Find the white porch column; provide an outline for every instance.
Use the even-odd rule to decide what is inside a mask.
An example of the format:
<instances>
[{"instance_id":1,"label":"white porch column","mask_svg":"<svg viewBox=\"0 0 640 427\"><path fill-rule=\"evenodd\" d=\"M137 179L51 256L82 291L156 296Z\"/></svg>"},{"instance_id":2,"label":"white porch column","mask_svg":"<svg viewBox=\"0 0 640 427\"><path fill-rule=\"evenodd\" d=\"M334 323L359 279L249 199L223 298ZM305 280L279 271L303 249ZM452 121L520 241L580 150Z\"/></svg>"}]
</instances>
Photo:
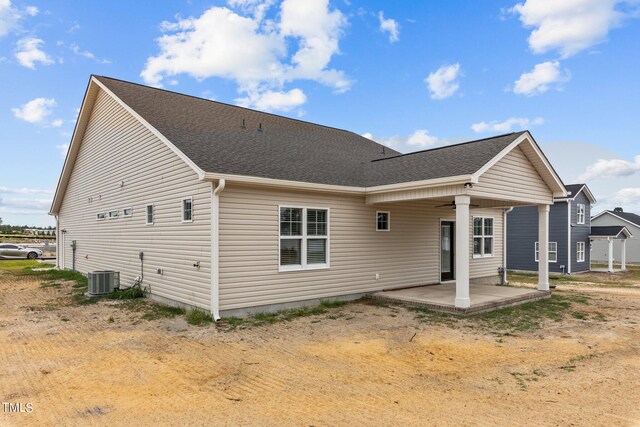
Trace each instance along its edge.
<instances>
[{"instance_id":1,"label":"white porch column","mask_svg":"<svg viewBox=\"0 0 640 427\"><path fill-rule=\"evenodd\" d=\"M464 308L470 307L469 288L469 264L470 242L469 238L470 230L470 212L469 214L470 196L455 196L456 213L455 234L455 272L456 290L455 307Z\"/></svg>"},{"instance_id":2,"label":"white porch column","mask_svg":"<svg viewBox=\"0 0 640 427\"><path fill-rule=\"evenodd\" d=\"M613 240L612 238L608 238L608 272L612 273L614 271L613 268Z\"/></svg>"},{"instance_id":3,"label":"white porch column","mask_svg":"<svg viewBox=\"0 0 640 427\"><path fill-rule=\"evenodd\" d=\"M621 242L621 270L624 271L626 270L626 239L623 239Z\"/></svg>"},{"instance_id":4,"label":"white porch column","mask_svg":"<svg viewBox=\"0 0 640 427\"><path fill-rule=\"evenodd\" d=\"M550 205L538 205L539 221L538 227L539 229L539 235L538 240L539 248L538 277L539 275L538 285L538 289L544 291L549 291L549 265L548 261L549 235L549 215Z\"/></svg>"}]
</instances>

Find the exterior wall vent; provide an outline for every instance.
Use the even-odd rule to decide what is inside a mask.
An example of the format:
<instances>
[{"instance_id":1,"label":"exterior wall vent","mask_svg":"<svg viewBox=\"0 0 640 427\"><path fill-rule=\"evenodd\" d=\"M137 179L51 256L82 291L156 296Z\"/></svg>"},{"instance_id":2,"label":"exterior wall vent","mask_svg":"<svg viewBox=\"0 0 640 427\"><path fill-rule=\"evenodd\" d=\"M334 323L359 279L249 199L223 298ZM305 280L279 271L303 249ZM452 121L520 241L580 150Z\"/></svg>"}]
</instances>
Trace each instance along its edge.
<instances>
[{"instance_id":1,"label":"exterior wall vent","mask_svg":"<svg viewBox=\"0 0 640 427\"><path fill-rule=\"evenodd\" d=\"M88 273L88 295L102 295L110 293L117 287L119 286L120 276L119 272L113 271L96 271Z\"/></svg>"}]
</instances>

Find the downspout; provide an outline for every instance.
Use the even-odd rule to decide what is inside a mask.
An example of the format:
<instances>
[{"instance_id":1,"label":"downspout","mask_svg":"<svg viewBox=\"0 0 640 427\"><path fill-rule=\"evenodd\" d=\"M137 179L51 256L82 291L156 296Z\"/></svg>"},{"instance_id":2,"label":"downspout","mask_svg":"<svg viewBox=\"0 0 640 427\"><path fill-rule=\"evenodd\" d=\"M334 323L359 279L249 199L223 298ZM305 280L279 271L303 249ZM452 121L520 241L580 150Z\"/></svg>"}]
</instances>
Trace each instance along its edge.
<instances>
[{"instance_id":1,"label":"downspout","mask_svg":"<svg viewBox=\"0 0 640 427\"><path fill-rule=\"evenodd\" d=\"M572 233L571 226L571 221L572 213L571 203L570 199L567 203L568 217L568 221L567 225L568 229L568 239L567 262L567 274L571 274L572 271L571 266L571 255L572 251L571 238ZM586 208L585 210L585 215L586 213Z\"/></svg>"},{"instance_id":2,"label":"downspout","mask_svg":"<svg viewBox=\"0 0 640 427\"><path fill-rule=\"evenodd\" d=\"M212 194L211 201L211 315L215 321L220 320L219 307L219 195L224 190L226 183L225 179L220 179L217 186L211 183Z\"/></svg>"},{"instance_id":3,"label":"downspout","mask_svg":"<svg viewBox=\"0 0 640 427\"><path fill-rule=\"evenodd\" d=\"M504 284L508 284L507 271L507 214L511 212L515 208L510 207L503 210L503 280Z\"/></svg>"}]
</instances>

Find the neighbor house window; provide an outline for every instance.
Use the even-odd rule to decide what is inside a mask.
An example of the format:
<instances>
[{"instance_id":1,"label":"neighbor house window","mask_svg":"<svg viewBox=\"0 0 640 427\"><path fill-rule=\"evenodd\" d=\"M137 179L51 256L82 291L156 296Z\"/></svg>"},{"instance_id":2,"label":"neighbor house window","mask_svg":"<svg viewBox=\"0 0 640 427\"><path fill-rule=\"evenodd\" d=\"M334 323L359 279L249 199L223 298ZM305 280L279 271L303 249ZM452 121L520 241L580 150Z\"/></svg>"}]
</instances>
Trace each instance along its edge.
<instances>
[{"instance_id":1,"label":"neighbor house window","mask_svg":"<svg viewBox=\"0 0 640 427\"><path fill-rule=\"evenodd\" d=\"M123 216L126 217L131 217L133 213L133 209L131 208L127 208L123 209Z\"/></svg>"},{"instance_id":2,"label":"neighbor house window","mask_svg":"<svg viewBox=\"0 0 640 427\"><path fill-rule=\"evenodd\" d=\"M557 262L557 242L549 242L548 247L548 261L551 262ZM539 262L539 242L535 242L535 262Z\"/></svg>"},{"instance_id":3,"label":"neighbor house window","mask_svg":"<svg viewBox=\"0 0 640 427\"><path fill-rule=\"evenodd\" d=\"M328 254L329 246L328 242L329 230L329 209L307 208L280 207L280 271L320 268L325 268L329 266L329 258Z\"/></svg>"},{"instance_id":4,"label":"neighbor house window","mask_svg":"<svg viewBox=\"0 0 640 427\"><path fill-rule=\"evenodd\" d=\"M109 219L114 219L118 218L119 212L118 210L113 210L115 211L109 211L108 216Z\"/></svg>"},{"instance_id":5,"label":"neighbor house window","mask_svg":"<svg viewBox=\"0 0 640 427\"><path fill-rule=\"evenodd\" d=\"M150 225L154 223L154 205L152 204L148 204L150 205L146 205L146 224Z\"/></svg>"},{"instance_id":6,"label":"neighbor house window","mask_svg":"<svg viewBox=\"0 0 640 427\"><path fill-rule=\"evenodd\" d=\"M585 262L585 242L577 242L577 252L576 261L579 262Z\"/></svg>"},{"instance_id":7,"label":"neighbor house window","mask_svg":"<svg viewBox=\"0 0 640 427\"><path fill-rule=\"evenodd\" d=\"M585 224L585 205L583 204L578 204L577 207L577 224Z\"/></svg>"},{"instance_id":8,"label":"neighbor house window","mask_svg":"<svg viewBox=\"0 0 640 427\"><path fill-rule=\"evenodd\" d=\"M390 213L388 212L382 211L378 211L376 214L376 230L379 231L389 231L390 229Z\"/></svg>"},{"instance_id":9,"label":"neighbor house window","mask_svg":"<svg viewBox=\"0 0 640 427\"><path fill-rule=\"evenodd\" d=\"M193 221L193 205L192 198L190 197L188 198L184 198L182 201L182 221L185 222L189 222Z\"/></svg>"},{"instance_id":10,"label":"neighbor house window","mask_svg":"<svg viewBox=\"0 0 640 427\"><path fill-rule=\"evenodd\" d=\"M106 218L106 214L103 212L101 213L97 213L96 217L98 221L103 220Z\"/></svg>"},{"instance_id":11,"label":"neighbor house window","mask_svg":"<svg viewBox=\"0 0 640 427\"><path fill-rule=\"evenodd\" d=\"M484 257L493 255L493 237L494 233L493 231L494 219L485 217L473 217L473 257Z\"/></svg>"}]
</instances>

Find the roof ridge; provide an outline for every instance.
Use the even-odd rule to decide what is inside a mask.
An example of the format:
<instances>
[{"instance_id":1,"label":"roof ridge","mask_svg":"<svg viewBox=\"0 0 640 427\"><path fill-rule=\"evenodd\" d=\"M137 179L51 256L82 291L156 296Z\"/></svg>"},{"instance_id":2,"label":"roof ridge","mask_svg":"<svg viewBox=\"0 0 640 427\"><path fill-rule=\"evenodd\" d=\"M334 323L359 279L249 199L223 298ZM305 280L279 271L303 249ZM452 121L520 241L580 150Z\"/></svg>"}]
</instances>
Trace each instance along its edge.
<instances>
[{"instance_id":1,"label":"roof ridge","mask_svg":"<svg viewBox=\"0 0 640 427\"><path fill-rule=\"evenodd\" d=\"M516 134L523 134L524 132L528 132L528 130L517 132L511 132L499 135L468 141L464 141L464 142L426 149L398 155L379 159L375 159L370 162L376 162L386 160L423 153L436 151L442 149L454 147L468 144L475 143L487 140L494 139Z\"/></svg>"},{"instance_id":2,"label":"roof ridge","mask_svg":"<svg viewBox=\"0 0 640 427\"><path fill-rule=\"evenodd\" d=\"M275 117L302 123L350 133L352 133L366 139L370 140L379 145L384 145L379 143L349 130L312 122L289 117L269 112L262 111L219 101L200 97L193 95L178 92L161 88L150 86L143 84L101 75L91 74L92 77L98 77L142 87L181 96L192 98L203 101L210 102L226 106L249 111L250 112L268 115Z\"/></svg>"}]
</instances>

